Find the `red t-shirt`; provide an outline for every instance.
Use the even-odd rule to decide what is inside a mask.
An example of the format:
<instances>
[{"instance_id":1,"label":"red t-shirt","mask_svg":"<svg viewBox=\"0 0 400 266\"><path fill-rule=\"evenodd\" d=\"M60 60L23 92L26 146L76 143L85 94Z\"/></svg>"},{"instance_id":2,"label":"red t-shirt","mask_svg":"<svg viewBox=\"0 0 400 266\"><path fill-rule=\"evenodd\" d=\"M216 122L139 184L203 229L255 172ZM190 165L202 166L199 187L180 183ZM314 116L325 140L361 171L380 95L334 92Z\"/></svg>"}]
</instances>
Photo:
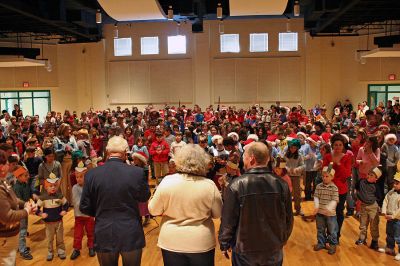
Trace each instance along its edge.
<instances>
[{"instance_id":1,"label":"red t-shirt","mask_svg":"<svg viewBox=\"0 0 400 266\"><path fill-rule=\"evenodd\" d=\"M333 168L335 171L334 179L333 180L334 184L338 187L339 193L341 195L347 193L348 190L347 185L347 178L349 178L349 173L351 173L352 161L352 156L349 155L351 154L346 153L341 159L339 164L334 163ZM323 167L328 166L331 161L332 163L332 154L326 154L323 159Z\"/></svg>"}]
</instances>

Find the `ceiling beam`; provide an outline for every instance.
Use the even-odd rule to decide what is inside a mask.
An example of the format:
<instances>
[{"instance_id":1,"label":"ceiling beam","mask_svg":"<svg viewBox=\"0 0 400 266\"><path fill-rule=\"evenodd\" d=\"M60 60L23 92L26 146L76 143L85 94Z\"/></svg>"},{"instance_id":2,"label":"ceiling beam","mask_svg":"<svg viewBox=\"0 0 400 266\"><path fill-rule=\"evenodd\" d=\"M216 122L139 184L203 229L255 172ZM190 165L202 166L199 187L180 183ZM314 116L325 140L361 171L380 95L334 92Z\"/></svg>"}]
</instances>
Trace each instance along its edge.
<instances>
[{"instance_id":1,"label":"ceiling beam","mask_svg":"<svg viewBox=\"0 0 400 266\"><path fill-rule=\"evenodd\" d=\"M2 2L0 2L0 7L2 7L6 9L22 15L26 17L28 17L46 24L60 29L66 32L68 32L74 35L82 37L89 40L95 40L95 38L91 35L85 34L67 27L61 26L56 23L40 17L30 13L23 11L8 4L6 4Z\"/></svg>"},{"instance_id":2,"label":"ceiling beam","mask_svg":"<svg viewBox=\"0 0 400 266\"><path fill-rule=\"evenodd\" d=\"M337 20L344 14L360 2L362 0L351 0L353 1L349 1L346 6L343 7L340 11L336 13L330 18L321 25L317 26L317 28L313 31L315 35L315 33L319 33L321 32L328 27L334 22Z\"/></svg>"}]
</instances>

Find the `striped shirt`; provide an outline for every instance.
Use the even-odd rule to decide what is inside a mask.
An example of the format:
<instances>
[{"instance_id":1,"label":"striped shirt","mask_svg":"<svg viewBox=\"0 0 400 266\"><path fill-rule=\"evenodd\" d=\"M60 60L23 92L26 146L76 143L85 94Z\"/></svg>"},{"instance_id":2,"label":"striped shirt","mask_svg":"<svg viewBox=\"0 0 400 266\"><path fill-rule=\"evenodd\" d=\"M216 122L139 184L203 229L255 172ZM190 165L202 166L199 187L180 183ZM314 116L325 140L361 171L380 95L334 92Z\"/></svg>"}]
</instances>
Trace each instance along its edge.
<instances>
[{"instance_id":1,"label":"striped shirt","mask_svg":"<svg viewBox=\"0 0 400 266\"><path fill-rule=\"evenodd\" d=\"M318 184L315 191L314 196L315 197L319 199L319 209L318 213L329 216L335 216L337 211L333 210L329 210L328 205L331 201L334 201L339 202L339 195L337 186L332 182L330 184L326 184L322 183Z\"/></svg>"}]
</instances>

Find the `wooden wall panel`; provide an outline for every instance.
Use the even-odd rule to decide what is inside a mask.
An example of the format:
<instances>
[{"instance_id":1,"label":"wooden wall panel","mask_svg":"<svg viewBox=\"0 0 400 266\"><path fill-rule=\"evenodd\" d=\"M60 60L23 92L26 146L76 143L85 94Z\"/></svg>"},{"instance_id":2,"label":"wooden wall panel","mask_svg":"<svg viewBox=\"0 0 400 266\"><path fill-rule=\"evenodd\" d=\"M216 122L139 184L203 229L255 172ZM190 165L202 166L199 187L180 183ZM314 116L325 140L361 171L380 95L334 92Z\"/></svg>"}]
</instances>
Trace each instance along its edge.
<instances>
[{"instance_id":1,"label":"wooden wall panel","mask_svg":"<svg viewBox=\"0 0 400 266\"><path fill-rule=\"evenodd\" d=\"M301 102L303 89L301 78L301 57L280 57L278 58L249 58L227 59L214 59L213 79L214 99L216 102L221 95L221 102L239 103L273 102L279 100L286 102Z\"/></svg>"},{"instance_id":2,"label":"wooden wall panel","mask_svg":"<svg viewBox=\"0 0 400 266\"><path fill-rule=\"evenodd\" d=\"M237 59L236 62L236 101L241 102L254 102L257 98L258 75L259 69L259 60L255 59Z\"/></svg>"},{"instance_id":3,"label":"wooden wall panel","mask_svg":"<svg viewBox=\"0 0 400 266\"><path fill-rule=\"evenodd\" d=\"M221 102L232 102L236 101L235 80L235 71L236 73L235 66L235 59L214 59L213 77L214 101L217 102L220 96Z\"/></svg>"},{"instance_id":4,"label":"wooden wall panel","mask_svg":"<svg viewBox=\"0 0 400 266\"><path fill-rule=\"evenodd\" d=\"M279 76L280 62L279 58L270 58L266 59L260 59L259 70L258 93L260 101L275 101L279 99Z\"/></svg>"},{"instance_id":5,"label":"wooden wall panel","mask_svg":"<svg viewBox=\"0 0 400 266\"><path fill-rule=\"evenodd\" d=\"M130 76L129 74L130 82L130 102L135 103L146 102L150 102L151 99L150 94L150 82L149 77L150 79L150 62L144 61L138 61L134 62L130 62Z\"/></svg>"},{"instance_id":6,"label":"wooden wall panel","mask_svg":"<svg viewBox=\"0 0 400 266\"><path fill-rule=\"evenodd\" d=\"M280 100L285 101L301 101L302 92L302 88L300 70L301 72L300 65L301 61L299 57L289 57L285 58L280 58L280 72L279 76L280 80Z\"/></svg>"},{"instance_id":7,"label":"wooden wall panel","mask_svg":"<svg viewBox=\"0 0 400 266\"><path fill-rule=\"evenodd\" d=\"M109 87L110 103L114 104L123 103L160 103L162 104L172 102L193 102L193 79L192 60L188 59L180 59L176 60L163 60L141 61L127 61L109 62Z\"/></svg>"},{"instance_id":8,"label":"wooden wall panel","mask_svg":"<svg viewBox=\"0 0 400 266\"><path fill-rule=\"evenodd\" d=\"M130 99L129 92L130 87L129 70L129 62L109 62L109 95L110 103L125 103Z\"/></svg>"},{"instance_id":9,"label":"wooden wall panel","mask_svg":"<svg viewBox=\"0 0 400 266\"><path fill-rule=\"evenodd\" d=\"M173 67L169 66L168 69L168 76L166 77L169 81L169 102L193 102L193 77L192 64L192 60L174 60Z\"/></svg>"},{"instance_id":10,"label":"wooden wall panel","mask_svg":"<svg viewBox=\"0 0 400 266\"><path fill-rule=\"evenodd\" d=\"M172 67L168 61L153 61L150 66L150 93L151 101L159 103L160 102L168 102L169 98L170 81L169 72L169 67Z\"/></svg>"}]
</instances>

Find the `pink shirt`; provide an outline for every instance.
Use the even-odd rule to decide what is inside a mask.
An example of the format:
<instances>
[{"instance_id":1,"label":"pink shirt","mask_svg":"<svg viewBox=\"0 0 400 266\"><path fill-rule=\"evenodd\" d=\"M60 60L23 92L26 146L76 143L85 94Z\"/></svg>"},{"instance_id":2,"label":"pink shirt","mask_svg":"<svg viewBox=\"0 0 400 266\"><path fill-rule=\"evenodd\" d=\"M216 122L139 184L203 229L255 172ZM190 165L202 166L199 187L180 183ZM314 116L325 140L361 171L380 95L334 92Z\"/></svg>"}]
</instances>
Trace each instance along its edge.
<instances>
[{"instance_id":1,"label":"pink shirt","mask_svg":"<svg viewBox=\"0 0 400 266\"><path fill-rule=\"evenodd\" d=\"M372 168L377 167L380 163L380 151L379 147L374 153L367 154L364 147L361 147L358 152L357 157L357 161L359 165L359 174L360 178L367 178L368 173Z\"/></svg>"}]
</instances>

